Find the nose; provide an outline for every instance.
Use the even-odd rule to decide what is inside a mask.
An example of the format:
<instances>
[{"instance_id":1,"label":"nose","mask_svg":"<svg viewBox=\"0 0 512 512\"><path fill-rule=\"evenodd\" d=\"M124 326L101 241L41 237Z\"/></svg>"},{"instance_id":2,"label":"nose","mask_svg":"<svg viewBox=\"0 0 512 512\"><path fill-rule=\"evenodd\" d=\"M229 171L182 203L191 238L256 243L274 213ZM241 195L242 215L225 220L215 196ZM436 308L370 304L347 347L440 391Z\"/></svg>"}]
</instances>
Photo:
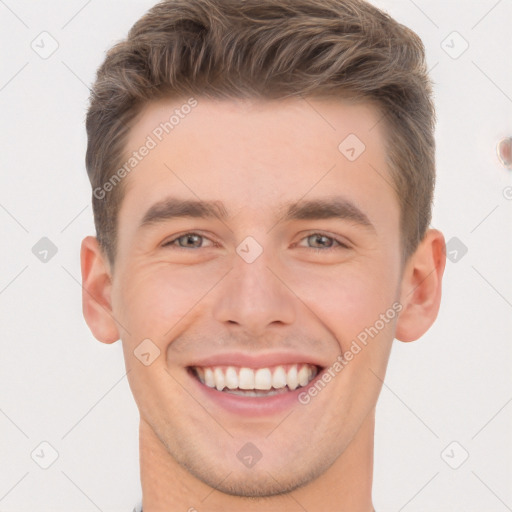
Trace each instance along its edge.
<instances>
[{"instance_id":1,"label":"nose","mask_svg":"<svg viewBox=\"0 0 512 512\"><path fill-rule=\"evenodd\" d=\"M231 328L237 326L253 336L260 336L268 329L293 324L296 317L296 305L297 299L291 290L286 286L286 282L273 258L265 251L251 264L235 254L233 267L216 291L217 295L215 302L213 314L215 319Z\"/></svg>"}]
</instances>

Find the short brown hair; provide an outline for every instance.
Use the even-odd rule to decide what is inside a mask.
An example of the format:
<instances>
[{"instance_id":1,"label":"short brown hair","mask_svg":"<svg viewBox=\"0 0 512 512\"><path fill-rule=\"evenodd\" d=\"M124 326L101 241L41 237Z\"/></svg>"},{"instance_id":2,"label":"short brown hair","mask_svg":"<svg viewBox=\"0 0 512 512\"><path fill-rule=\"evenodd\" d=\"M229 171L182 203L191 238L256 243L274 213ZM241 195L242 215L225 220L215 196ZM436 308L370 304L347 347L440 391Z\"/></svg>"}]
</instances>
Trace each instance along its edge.
<instances>
[{"instance_id":1,"label":"short brown hair","mask_svg":"<svg viewBox=\"0 0 512 512\"><path fill-rule=\"evenodd\" d=\"M127 38L110 49L97 73L86 121L88 140L86 166L93 190L92 202L98 241L113 266L116 254L117 218L123 195L123 182L99 199L93 191L105 184L122 163L127 134L134 119L148 102L165 97L257 98L272 99L307 96L350 98L374 103L383 116L388 165L401 210L402 262L412 254L423 237L430 223L435 176L435 114L431 86L426 67L424 46L418 35L364 0L165 0L152 8L132 27Z\"/></svg>"}]
</instances>

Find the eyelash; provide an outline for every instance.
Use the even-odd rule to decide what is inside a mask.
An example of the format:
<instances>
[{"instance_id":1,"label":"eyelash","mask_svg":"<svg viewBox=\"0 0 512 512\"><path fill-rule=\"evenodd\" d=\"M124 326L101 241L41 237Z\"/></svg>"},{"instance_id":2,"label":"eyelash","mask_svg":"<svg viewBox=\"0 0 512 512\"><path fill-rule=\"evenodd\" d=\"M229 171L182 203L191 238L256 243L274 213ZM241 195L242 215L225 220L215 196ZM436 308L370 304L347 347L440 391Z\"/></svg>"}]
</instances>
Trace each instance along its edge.
<instances>
[{"instance_id":1,"label":"eyelash","mask_svg":"<svg viewBox=\"0 0 512 512\"><path fill-rule=\"evenodd\" d=\"M325 234L321 232L312 232L302 238L298 243L294 244L295 247L301 241L316 235L317 236L324 237L333 241L335 245L328 247L324 248L314 247L307 247L311 250L315 252L329 252L338 249L349 249L349 246L345 243L332 236ZM196 235L203 239L207 239L209 238L196 232L188 232L178 236L173 239L166 242L162 244L162 247L170 247L181 238L189 236ZM181 247L176 244L176 248L185 250L196 249L200 249L204 247L193 248Z\"/></svg>"}]
</instances>

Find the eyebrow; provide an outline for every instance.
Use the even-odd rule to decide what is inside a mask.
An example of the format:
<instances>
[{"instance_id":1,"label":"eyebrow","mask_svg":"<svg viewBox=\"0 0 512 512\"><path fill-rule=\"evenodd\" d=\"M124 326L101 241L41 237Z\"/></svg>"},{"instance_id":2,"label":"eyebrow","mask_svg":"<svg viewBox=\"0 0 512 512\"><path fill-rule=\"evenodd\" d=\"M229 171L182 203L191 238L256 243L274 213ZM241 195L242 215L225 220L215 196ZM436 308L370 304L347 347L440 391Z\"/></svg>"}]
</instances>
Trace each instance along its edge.
<instances>
[{"instance_id":1,"label":"eyebrow","mask_svg":"<svg viewBox=\"0 0 512 512\"><path fill-rule=\"evenodd\" d=\"M369 229L375 232L375 228L366 214L353 203L344 198L338 197L330 198L306 201L301 201L287 205L288 209L283 219L284 221L299 220L336 219L341 219L351 221L361 226Z\"/></svg>"},{"instance_id":2,"label":"eyebrow","mask_svg":"<svg viewBox=\"0 0 512 512\"><path fill-rule=\"evenodd\" d=\"M342 219L347 220L374 231L376 230L366 214L353 203L343 197L336 197L308 201L302 200L282 205L280 211L287 210L280 221L288 222L294 220ZM178 218L188 217L195 218L214 218L224 221L228 219L228 212L221 201L184 200L173 197L169 197L152 205L145 213L138 229L152 224L156 224Z\"/></svg>"},{"instance_id":3,"label":"eyebrow","mask_svg":"<svg viewBox=\"0 0 512 512\"><path fill-rule=\"evenodd\" d=\"M185 217L200 218L216 218L220 220L225 220L228 216L227 212L223 205L220 201L182 200L175 198L169 197L155 204L148 209L140 223L139 228L152 224L163 222L175 218Z\"/></svg>"}]
</instances>

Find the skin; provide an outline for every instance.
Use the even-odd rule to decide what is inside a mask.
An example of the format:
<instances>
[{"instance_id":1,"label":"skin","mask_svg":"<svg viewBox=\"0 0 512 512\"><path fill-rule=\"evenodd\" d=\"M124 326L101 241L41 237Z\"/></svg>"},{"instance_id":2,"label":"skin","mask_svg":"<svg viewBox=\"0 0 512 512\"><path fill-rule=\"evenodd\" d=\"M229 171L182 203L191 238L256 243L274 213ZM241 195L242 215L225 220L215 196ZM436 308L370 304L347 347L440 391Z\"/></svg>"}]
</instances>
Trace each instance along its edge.
<instances>
[{"instance_id":1,"label":"skin","mask_svg":"<svg viewBox=\"0 0 512 512\"><path fill-rule=\"evenodd\" d=\"M430 327L438 313L445 259L443 234L431 228L415 252L402 267L400 255L399 205L385 161L384 137L385 126L377 109L369 103L353 104L340 99L236 100L214 101L198 97L198 104L125 178L126 191L118 217L119 233L115 269L111 268L93 236L84 239L81 250L84 316L95 337L106 344L122 340L129 383L140 412L140 460L144 510L250 511L372 511L373 438L375 409L394 337L405 342L417 339ZM327 367L348 350L352 341L395 303L403 308L307 405L297 403L287 413L248 418L226 411L197 391L186 368L201 357L232 351L264 355L282 350L312 354ZM371 221L373 229L343 218L282 221L283 203L341 196L353 202ZM182 199L221 200L229 216L223 222L215 218L176 218L137 229L149 206L171 195ZM149 104L135 122L126 144L127 154L141 146L152 131L185 101L164 100ZM364 152L352 163L338 150L338 145L352 132L367 146ZM235 248L248 236L252 236L264 250L252 264L241 258ZM141 341L150 338L161 354L147 367L132 354ZM263 454L261 460L249 470L235 455L249 441ZM164 244L190 231L199 233L192 248ZM317 231L330 238L309 237Z\"/></svg>"}]
</instances>

